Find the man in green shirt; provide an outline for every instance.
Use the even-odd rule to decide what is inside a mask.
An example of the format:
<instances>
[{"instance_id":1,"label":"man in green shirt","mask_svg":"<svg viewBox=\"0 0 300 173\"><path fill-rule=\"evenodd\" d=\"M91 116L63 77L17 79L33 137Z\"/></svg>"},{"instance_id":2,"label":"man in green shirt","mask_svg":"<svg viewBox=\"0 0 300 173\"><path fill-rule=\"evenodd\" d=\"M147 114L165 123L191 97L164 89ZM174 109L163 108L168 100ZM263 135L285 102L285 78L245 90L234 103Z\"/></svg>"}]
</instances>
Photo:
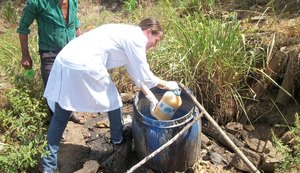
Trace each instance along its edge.
<instances>
[{"instance_id":1,"label":"man in green shirt","mask_svg":"<svg viewBox=\"0 0 300 173\"><path fill-rule=\"evenodd\" d=\"M18 30L20 42L22 52L22 56L21 65L26 69L32 69L33 62L29 52L28 45L28 35L30 32L29 28L35 19L37 21L38 29L38 38L39 52L41 60L41 64L40 69L44 87L46 87L47 82L49 74L56 56L63 47L71 40L80 35L80 22L77 17L78 5L78 0L50 0L52 1L44 0L28 0L24 9L23 13ZM82 123L80 119L73 114L70 119L76 123ZM49 108L51 116L52 112Z\"/></svg>"}]
</instances>

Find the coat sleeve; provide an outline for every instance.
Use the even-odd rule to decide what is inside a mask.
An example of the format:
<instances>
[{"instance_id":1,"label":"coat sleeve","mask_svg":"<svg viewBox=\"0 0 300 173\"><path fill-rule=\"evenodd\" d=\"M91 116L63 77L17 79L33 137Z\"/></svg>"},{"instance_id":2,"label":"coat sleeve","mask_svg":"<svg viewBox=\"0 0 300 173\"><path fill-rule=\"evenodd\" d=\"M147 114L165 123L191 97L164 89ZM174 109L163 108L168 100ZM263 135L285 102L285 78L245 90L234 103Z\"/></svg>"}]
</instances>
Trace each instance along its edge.
<instances>
[{"instance_id":1,"label":"coat sleeve","mask_svg":"<svg viewBox=\"0 0 300 173\"><path fill-rule=\"evenodd\" d=\"M153 74L150 68L146 58L146 44L147 40L143 39L140 39L136 40L130 40L125 41L124 46L124 48L129 60L129 64L126 64L125 67L127 71L135 83L137 87L141 87L144 83L147 87L151 88L157 85L159 78ZM143 34L142 37L144 37Z\"/></svg>"}]
</instances>

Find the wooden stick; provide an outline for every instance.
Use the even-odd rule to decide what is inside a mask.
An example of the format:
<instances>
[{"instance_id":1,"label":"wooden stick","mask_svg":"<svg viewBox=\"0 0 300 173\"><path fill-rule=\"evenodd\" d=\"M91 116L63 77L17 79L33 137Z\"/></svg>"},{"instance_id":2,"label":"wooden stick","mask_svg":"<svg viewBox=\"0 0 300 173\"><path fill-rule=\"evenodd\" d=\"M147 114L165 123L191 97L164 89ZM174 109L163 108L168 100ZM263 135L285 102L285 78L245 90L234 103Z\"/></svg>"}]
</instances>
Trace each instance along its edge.
<instances>
[{"instance_id":1,"label":"wooden stick","mask_svg":"<svg viewBox=\"0 0 300 173\"><path fill-rule=\"evenodd\" d=\"M190 92L183 84L179 83L179 86L189 95L192 100L204 115L207 119L212 125L212 126L216 128L216 129L221 135L233 150L234 151L239 155L244 162L250 169L252 172L256 173L260 173L259 171L250 161L241 151L231 140L221 128L216 122L201 105L197 100L194 95L193 96Z\"/></svg>"}]
</instances>

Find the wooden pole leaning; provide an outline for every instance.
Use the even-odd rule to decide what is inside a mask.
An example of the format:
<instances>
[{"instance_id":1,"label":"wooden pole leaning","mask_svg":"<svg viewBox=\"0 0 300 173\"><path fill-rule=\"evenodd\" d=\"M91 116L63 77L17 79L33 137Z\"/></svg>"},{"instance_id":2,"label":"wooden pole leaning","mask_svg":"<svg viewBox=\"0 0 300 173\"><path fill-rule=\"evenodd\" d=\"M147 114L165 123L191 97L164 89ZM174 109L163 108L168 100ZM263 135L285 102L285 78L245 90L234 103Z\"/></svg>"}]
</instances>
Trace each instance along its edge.
<instances>
[{"instance_id":1,"label":"wooden pole leaning","mask_svg":"<svg viewBox=\"0 0 300 173\"><path fill-rule=\"evenodd\" d=\"M232 141L222 129L217 123L209 114L202 105L198 102L196 98L183 84L179 83L179 85L184 91L189 96L199 109L200 112L204 114L205 117L211 124L221 135L224 139L229 145L233 151L239 155L244 162L250 169L253 173L260 173L260 172L254 165L242 152Z\"/></svg>"}]
</instances>

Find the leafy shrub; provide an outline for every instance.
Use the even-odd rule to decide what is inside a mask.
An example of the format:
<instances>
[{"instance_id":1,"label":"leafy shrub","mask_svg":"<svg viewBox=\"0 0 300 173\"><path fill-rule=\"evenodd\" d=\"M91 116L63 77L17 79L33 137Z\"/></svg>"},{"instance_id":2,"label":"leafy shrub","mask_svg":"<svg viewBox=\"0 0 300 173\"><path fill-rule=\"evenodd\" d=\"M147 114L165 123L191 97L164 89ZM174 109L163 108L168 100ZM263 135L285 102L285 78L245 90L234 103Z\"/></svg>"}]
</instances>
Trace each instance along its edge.
<instances>
[{"instance_id":1,"label":"leafy shrub","mask_svg":"<svg viewBox=\"0 0 300 173\"><path fill-rule=\"evenodd\" d=\"M278 169L283 171L286 172L293 172L293 171L297 172L300 168L300 122L298 113L296 113L295 116L295 125L292 127L290 127L290 131L293 135L293 139L286 144L284 144L281 140L277 138L275 134L273 132L273 141L274 141L277 152L281 153L284 157L284 160L277 165Z\"/></svg>"},{"instance_id":2,"label":"leafy shrub","mask_svg":"<svg viewBox=\"0 0 300 173\"><path fill-rule=\"evenodd\" d=\"M15 30L13 30L1 35L0 36L0 58L1 74L6 78L6 82L9 82L9 88L5 88L5 92L1 92L1 95L5 93L6 105L0 112L0 172L14 173L17 172L24 172L29 168L36 166L41 156L44 153L46 125L44 124L47 119L46 106L45 101L42 97L43 89L41 83L40 76L37 75L33 76L28 76L24 70L20 66L21 51L19 47L19 44ZM32 53L32 56L35 63L39 62L37 54ZM30 44L36 44L36 39L31 39ZM34 46L30 46L32 52L34 52Z\"/></svg>"},{"instance_id":3,"label":"leafy shrub","mask_svg":"<svg viewBox=\"0 0 300 173\"><path fill-rule=\"evenodd\" d=\"M33 98L27 93L22 90L13 89L7 93L7 97L9 104L8 108L0 111L1 132L0 136L0 140L4 145L0 152L0 166L1 164L0 172L18 172L26 169L30 167L34 167L37 163L37 157L43 153L43 149L45 145L45 135L44 137L45 130L43 122L46 116L47 116L44 109L44 103L37 99Z\"/></svg>"}]
</instances>

